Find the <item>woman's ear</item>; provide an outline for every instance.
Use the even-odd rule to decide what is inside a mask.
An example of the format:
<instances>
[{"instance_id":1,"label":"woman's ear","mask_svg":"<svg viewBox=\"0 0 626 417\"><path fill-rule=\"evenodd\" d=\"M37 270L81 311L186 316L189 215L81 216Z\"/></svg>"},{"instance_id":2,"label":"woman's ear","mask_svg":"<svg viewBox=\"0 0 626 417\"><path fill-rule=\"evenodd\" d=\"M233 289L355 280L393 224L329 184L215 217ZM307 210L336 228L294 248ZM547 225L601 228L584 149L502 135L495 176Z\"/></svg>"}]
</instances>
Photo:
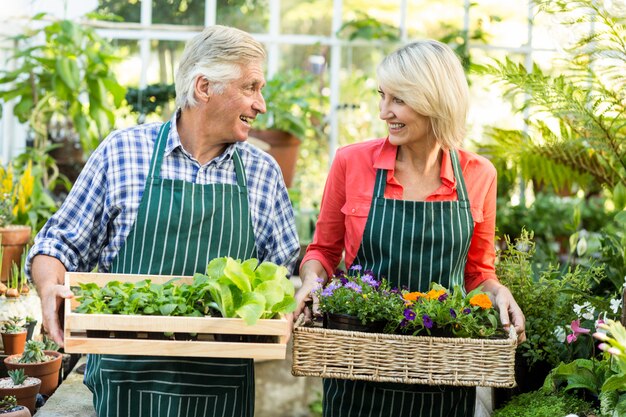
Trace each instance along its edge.
<instances>
[{"instance_id":1,"label":"woman's ear","mask_svg":"<svg viewBox=\"0 0 626 417\"><path fill-rule=\"evenodd\" d=\"M210 101L211 93L211 88L209 80L203 76L199 76L195 78L194 91L196 98L199 102L205 103Z\"/></svg>"}]
</instances>

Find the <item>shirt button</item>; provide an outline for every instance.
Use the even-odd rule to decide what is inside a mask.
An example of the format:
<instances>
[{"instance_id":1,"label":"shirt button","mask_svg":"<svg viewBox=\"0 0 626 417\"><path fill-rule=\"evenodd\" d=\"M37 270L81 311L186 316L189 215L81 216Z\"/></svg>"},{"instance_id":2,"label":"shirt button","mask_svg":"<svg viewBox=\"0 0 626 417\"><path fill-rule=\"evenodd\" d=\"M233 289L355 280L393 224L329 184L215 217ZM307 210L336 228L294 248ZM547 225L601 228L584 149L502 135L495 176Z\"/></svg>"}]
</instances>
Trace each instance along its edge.
<instances>
[{"instance_id":1,"label":"shirt button","mask_svg":"<svg viewBox=\"0 0 626 417\"><path fill-rule=\"evenodd\" d=\"M351 209L351 213L356 213L356 209L352 208L354 209Z\"/></svg>"}]
</instances>

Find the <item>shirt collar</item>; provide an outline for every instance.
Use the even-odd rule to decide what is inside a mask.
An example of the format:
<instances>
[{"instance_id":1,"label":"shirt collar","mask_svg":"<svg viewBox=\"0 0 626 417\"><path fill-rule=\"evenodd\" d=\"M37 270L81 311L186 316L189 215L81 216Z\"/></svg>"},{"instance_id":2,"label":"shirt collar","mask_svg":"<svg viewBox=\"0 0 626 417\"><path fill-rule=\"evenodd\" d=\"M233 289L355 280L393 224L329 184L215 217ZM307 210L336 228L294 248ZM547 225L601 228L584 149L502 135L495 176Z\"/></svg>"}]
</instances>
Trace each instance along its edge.
<instances>
[{"instance_id":1,"label":"shirt collar","mask_svg":"<svg viewBox=\"0 0 626 417\"><path fill-rule=\"evenodd\" d=\"M178 148L185 156L194 161L196 160L186 151L182 145L179 134L177 130L177 121L180 116L181 110L179 107L170 120L171 124L164 152L164 157L168 156ZM213 162L218 163L231 159L236 147L237 143L230 144L223 153L211 161L209 161L209 164Z\"/></svg>"},{"instance_id":2,"label":"shirt collar","mask_svg":"<svg viewBox=\"0 0 626 417\"><path fill-rule=\"evenodd\" d=\"M395 162L397 154L397 146L390 143L388 138L386 138L374 160L374 168L388 170L392 173L391 177L392 179L395 168ZM442 164L440 174L442 185L452 190L456 189L457 182L455 177L449 150L444 149L442 156Z\"/></svg>"}]
</instances>

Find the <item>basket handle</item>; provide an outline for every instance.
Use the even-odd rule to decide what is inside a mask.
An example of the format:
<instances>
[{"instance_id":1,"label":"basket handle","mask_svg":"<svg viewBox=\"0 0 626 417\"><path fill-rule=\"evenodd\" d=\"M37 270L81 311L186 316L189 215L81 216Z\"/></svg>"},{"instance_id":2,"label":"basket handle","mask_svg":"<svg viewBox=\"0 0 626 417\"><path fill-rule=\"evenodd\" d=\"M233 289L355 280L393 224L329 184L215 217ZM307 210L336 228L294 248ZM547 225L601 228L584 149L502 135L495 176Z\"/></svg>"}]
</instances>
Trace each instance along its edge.
<instances>
[{"instance_id":1,"label":"basket handle","mask_svg":"<svg viewBox=\"0 0 626 417\"><path fill-rule=\"evenodd\" d=\"M301 313L298 317L295 323L294 324L294 328L303 326L304 322L304 313Z\"/></svg>"},{"instance_id":2,"label":"basket handle","mask_svg":"<svg viewBox=\"0 0 626 417\"><path fill-rule=\"evenodd\" d=\"M509 327L509 338L512 339L517 340L518 338L517 333L515 327L511 324Z\"/></svg>"}]
</instances>

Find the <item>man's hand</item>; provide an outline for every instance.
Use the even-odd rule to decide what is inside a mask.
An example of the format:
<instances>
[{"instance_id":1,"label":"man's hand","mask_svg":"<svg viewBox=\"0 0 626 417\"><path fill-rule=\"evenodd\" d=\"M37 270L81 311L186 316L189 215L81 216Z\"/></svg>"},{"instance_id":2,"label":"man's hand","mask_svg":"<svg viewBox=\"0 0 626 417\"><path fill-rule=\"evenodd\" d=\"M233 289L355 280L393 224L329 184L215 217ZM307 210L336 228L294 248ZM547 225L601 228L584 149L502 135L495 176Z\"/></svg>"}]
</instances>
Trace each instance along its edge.
<instances>
[{"instance_id":1,"label":"man's hand","mask_svg":"<svg viewBox=\"0 0 626 417\"><path fill-rule=\"evenodd\" d=\"M73 297L72 293L68 288L63 285L66 268L58 259L45 255L38 255L33 258L31 268L31 278L35 285L42 304L43 327L50 338L61 347L64 345L63 340L63 312L64 300Z\"/></svg>"}]
</instances>

